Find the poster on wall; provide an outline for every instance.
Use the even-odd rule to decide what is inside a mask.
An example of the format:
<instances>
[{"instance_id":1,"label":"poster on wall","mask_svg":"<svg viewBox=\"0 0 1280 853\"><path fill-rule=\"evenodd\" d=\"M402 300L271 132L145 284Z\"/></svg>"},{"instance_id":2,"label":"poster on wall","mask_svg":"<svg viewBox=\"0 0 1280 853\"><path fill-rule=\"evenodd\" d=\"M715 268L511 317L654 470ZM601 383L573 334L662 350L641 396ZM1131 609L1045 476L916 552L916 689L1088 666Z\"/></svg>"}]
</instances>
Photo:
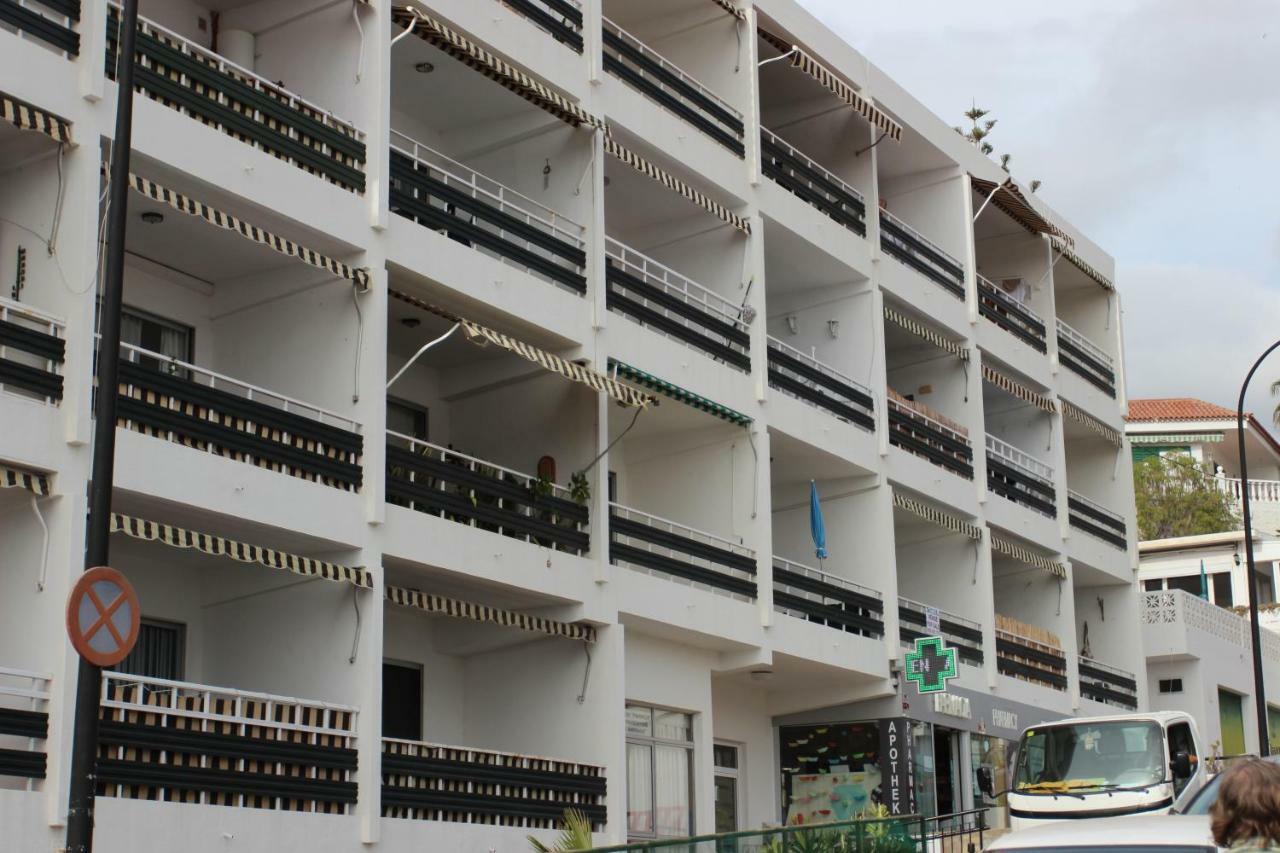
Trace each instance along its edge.
<instances>
[{"instance_id":1,"label":"poster on wall","mask_svg":"<svg viewBox=\"0 0 1280 853\"><path fill-rule=\"evenodd\" d=\"M915 788L913 782L914 746L911 721L904 717L896 717L879 720L881 801L891 815L910 815L916 812Z\"/></svg>"},{"instance_id":2,"label":"poster on wall","mask_svg":"<svg viewBox=\"0 0 1280 853\"><path fill-rule=\"evenodd\" d=\"M873 722L786 726L780 728L780 753L783 788L784 819L789 825L854 819L880 801L881 779L878 726Z\"/></svg>"}]
</instances>

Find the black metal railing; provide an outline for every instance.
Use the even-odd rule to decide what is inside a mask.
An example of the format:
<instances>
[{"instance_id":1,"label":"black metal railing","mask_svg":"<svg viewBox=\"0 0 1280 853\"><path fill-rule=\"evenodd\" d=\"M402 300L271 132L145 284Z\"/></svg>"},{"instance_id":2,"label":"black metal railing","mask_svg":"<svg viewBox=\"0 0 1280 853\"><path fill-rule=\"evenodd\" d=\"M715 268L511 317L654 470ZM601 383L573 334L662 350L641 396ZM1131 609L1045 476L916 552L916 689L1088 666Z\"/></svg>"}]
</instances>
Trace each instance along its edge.
<instances>
[{"instance_id":1,"label":"black metal railing","mask_svg":"<svg viewBox=\"0 0 1280 853\"><path fill-rule=\"evenodd\" d=\"M1043 321L1032 311L1024 305L1001 291L998 287L979 274L977 278L979 313L999 326L1042 353L1047 351L1046 327Z\"/></svg>"},{"instance_id":2,"label":"black metal railing","mask_svg":"<svg viewBox=\"0 0 1280 853\"><path fill-rule=\"evenodd\" d=\"M863 198L856 190L768 130L761 127L761 157L763 173L781 186L853 232L862 236L866 235L865 206Z\"/></svg>"},{"instance_id":3,"label":"black metal railing","mask_svg":"<svg viewBox=\"0 0 1280 853\"><path fill-rule=\"evenodd\" d=\"M393 433L388 435L387 454L386 499L391 503L560 551L581 554L589 549L589 507L572 499L566 489L437 445Z\"/></svg>"},{"instance_id":4,"label":"black metal railing","mask_svg":"<svg viewBox=\"0 0 1280 853\"><path fill-rule=\"evenodd\" d=\"M1061 320L1057 320L1057 332L1058 362L1112 398L1116 397L1116 376L1113 364L1108 356L1097 347Z\"/></svg>"},{"instance_id":5,"label":"black metal railing","mask_svg":"<svg viewBox=\"0 0 1280 853\"><path fill-rule=\"evenodd\" d=\"M973 448L967 437L890 399L888 405L889 443L922 457L937 465L969 479L973 477Z\"/></svg>"},{"instance_id":6,"label":"black metal railing","mask_svg":"<svg viewBox=\"0 0 1280 853\"><path fill-rule=\"evenodd\" d=\"M565 811L571 809L582 812L597 830L607 822L607 778L603 767L571 761L410 741L383 739L381 763L382 789L381 805L382 817L479 823L538 828L560 827Z\"/></svg>"},{"instance_id":7,"label":"black metal railing","mask_svg":"<svg viewBox=\"0 0 1280 853\"><path fill-rule=\"evenodd\" d=\"M505 5L513 9L549 33L557 40L579 53L583 52L583 14L581 8L570 0L499 0Z\"/></svg>"},{"instance_id":8,"label":"black metal railing","mask_svg":"<svg viewBox=\"0 0 1280 853\"><path fill-rule=\"evenodd\" d=\"M230 136L257 147L304 170L355 192L364 192L366 148L361 134L352 126L301 100L295 95L146 20L140 19L137 32L134 83L144 94ZM114 80L118 49L119 10L111 4L107 27L106 74Z\"/></svg>"},{"instance_id":9,"label":"black metal railing","mask_svg":"<svg viewBox=\"0 0 1280 853\"><path fill-rule=\"evenodd\" d=\"M1061 650L1022 636L1003 631L996 630L997 668L1001 674L1062 690L1067 689L1066 658Z\"/></svg>"},{"instance_id":10,"label":"black metal railing","mask_svg":"<svg viewBox=\"0 0 1280 853\"><path fill-rule=\"evenodd\" d=\"M920 845L919 849L929 851L945 851L945 853L978 853L985 848L985 836L987 829L987 814L985 809L977 808L971 810L942 815L921 817ZM975 799L980 798L981 794L975 794Z\"/></svg>"},{"instance_id":11,"label":"black metal railing","mask_svg":"<svg viewBox=\"0 0 1280 853\"><path fill-rule=\"evenodd\" d=\"M0 385L21 390L44 398L51 403L62 399L63 393L63 378L59 370L65 359L65 340L56 334L61 327L3 303L0 307L0 351L5 353L0 359ZM43 327L39 329L30 327L35 323Z\"/></svg>"},{"instance_id":12,"label":"black metal railing","mask_svg":"<svg viewBox=\"0 0 1280 853\"><path fill-rule=\"evenodd\" d=\"M1053 483L988 451L987 456L987 481L989 490L1009 500L1049 516L1056 515L1056 492Z\"/></svg>"},{"instance_id":13,"label":"black metal railing","mask_svg":"<svg viewBox=\"0 0 1280 853\"><path fill-rule=\"evenodd\" d=\"M864 387L825 364L770 336L767 343L768 379L770 386L827 411L841 419L858 425L867 430L874 430L874 399Z\"/></svg>"},{"instance_id":14,"label":"black metal railing","mask_svg":"<svg viewBox=\"0 0 1280 853\"><path fill-rule=\"evenodd\" d=\"M21 4L13 0L0 0L0 22L8 25L72 56L78 55L80 48L80 35L73 29L82 14L80 0L39 0ZM47 10L49 14L43 14L36 8Z\"/></svg>"},{"instance_id":15,"label":"black metal railing","mask_svg":"<svg viewBox=\"0 0 1280 853\"><path fill-rule=\"evenodd\" d=\"M882 250L937 284L958 298L964 299L964 270L960 263L926 239L912 228L882 209L879 216L881 237L880 241Z\"/></svg>"},{"instance_id":16,"label":"black metal railing","mask_svg":"<svg viewBox=\"0 0 1280 853\"><path fill-rule=\"evenodd\" d=\"M978 624L949 613L939 611L939 630L949 646L956 648L960 661L979 667L983 665L984 660L982 627ZM898 607L900 640L904 644L911 645L920 637L929 636L926 606L917 602L900 598Z\"/></svg>"},{"instance_id":17,"label":"black metal railing","mask_svg":"<svg viewBox=\"0 0 1280 853\"><path fill-rule=\"evenodd\" d=\"M744 123L741 115L696 81L672 65L641 42L605 18L602 27L603 67L648 97L688 122L739 156L744 156Z\"/></svg>"},{"instance_id":18,"label":"black metal railing","mask_svg":"<svg viewBox=\"0 0 1280 853\"><path fill-rule=\"evenodd\" d=\"M1133 674L1097 661L1091 660L1082 656L1078 660L1078 671L1080 682L1080 692L1082 697L1130 710L1136 710L1138 704L1137 697L1137 683Z\"/></svg>"},{"instance_id":19,"label":"black metal railing","mask_svg":"<svg viewBox=\"0 0 1280 853\"><path fill-rule=\"evenodd\" d=\"M773 603L775 609L808 621L867 637L881 637L884 633L883 615L884 605L879 593L830 574L774 556L773 564Z\"/></svg>"},{"instance_id":20,"label":"black metal railing","mask_svg":"<svg viewBox=\"0 0 1280 853\"><path fill-rule=\"evenodd\" d=\"M708 534L616 504L610 504L610 562L660 572L753 599L757 596L756 557L749 549Z\"/></svg>"},{"instance_id":21,"label":"black metal railing","mask_svg":"<svg viewBox=\"0 0 1280 853\"><path fill-rule=\"evenodd\" d=\"M1123 517L1100 506L1094 502L1075 492L1068 493L1069 524L1074 527L1120 549L1127 549L1128 545L1126 523Z\"/></svg>"}]
</instances>

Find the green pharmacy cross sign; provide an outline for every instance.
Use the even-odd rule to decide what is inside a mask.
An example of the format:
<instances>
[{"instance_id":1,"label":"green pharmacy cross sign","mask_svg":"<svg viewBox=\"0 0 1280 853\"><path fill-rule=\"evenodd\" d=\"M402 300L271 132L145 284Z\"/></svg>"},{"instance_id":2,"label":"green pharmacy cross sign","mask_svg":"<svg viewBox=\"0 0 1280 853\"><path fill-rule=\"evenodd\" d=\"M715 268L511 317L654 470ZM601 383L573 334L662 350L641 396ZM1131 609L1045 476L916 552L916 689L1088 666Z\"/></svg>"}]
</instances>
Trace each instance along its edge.
<instances>
[{"instance_id":1,"label":"green pharmacy cross sign","mask_svg":"<svg viewBox=\"0 0 1280 853\"><path fill-rule=\"evenodd\" d=\"M946 691L946 682L958 675L956 649L945 646L943 638L937 636L919 637L915 642L914 650L905 654L905 674L907 679L915 683L921 694Z\"/></svg>"}]
</instances>

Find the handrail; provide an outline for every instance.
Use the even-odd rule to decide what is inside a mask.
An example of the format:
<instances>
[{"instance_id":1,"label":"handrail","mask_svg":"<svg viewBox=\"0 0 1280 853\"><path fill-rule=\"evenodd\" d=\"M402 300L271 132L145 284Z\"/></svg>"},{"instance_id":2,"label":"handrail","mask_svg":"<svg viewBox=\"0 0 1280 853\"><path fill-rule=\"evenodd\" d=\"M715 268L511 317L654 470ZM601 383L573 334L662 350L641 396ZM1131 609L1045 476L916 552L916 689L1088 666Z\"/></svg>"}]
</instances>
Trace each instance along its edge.
<instances>
[{"instance_id":1,"label":"handrail","mask_svg":"<svg viewBox=\"0 0 1280 853\"><path fill-rule=\"evenodd\" d=\"M1250 477L1248 482L1250 499L1259 501L1272 502L1280 502L1280 480L1260 480ZM1214 479L1219 483L1222 490L1239 502L1242 498L1242 492L1241 479L1237 477L1218 476Z\"/></svg>"},{"instance_id":2,"label":"handrail","mask_svg":"<svg viewBox=\"0 0 1280 853\"><path fill-rule=\"evenodd\" d=\"M635 517L649 526L664 525L670 528L677 529L689 534L689 538L702 537L711 541L734 553L751 557L755 557L755 550L725 538L672 520L634 509L625 505L611 501L609 505L611 511L615 510L621 512L626 519L631 520Z\"/></svg>"},{"instance_id":3,"label":"handrail","mask_svg":"<svg viewBox=\"0 0 1280 853\"><path fill-rule=\"evenodd\" d=\"M976 274L979 287L984 289L984 292L1005 303L1012 308L1043 324L1043 319L1025 302L1017 299L1003 290L981 274Z\"/></svg>"},{"instance_id":4,"label":"handrail","mask_svg":"<svg viewBox=\"0 0 1280 853\"><path fill-rule=\"evenodd\" d=\"M980 623L939 608L932 608L938 611L940 619L945 619L971 629L982 631L982 627ZM923 614L930 606L912 599L899 596L898 601L899 605Z\"/></svg>"},{"instance_id":5,"label":"handrail","mask_svg":"<svg viewBox=\"0 0 1280 853\"><path fill-rule=\"evenodd\" d=\"M1123 677L1128 680L1136 680L1135 674L1112 665L1081 655L1079 659L1081 663L1084 663L1093 668L1110 675Z\"/></svg>"},{"instance_id":6,"label":"handrail","mask_svg":"<svg viewBox=\"0 0 1280 853\"><path fill-rule=\"evenodd\" d=\"M1061 648L1053 646L1031 637L1026 636L1015 632L1004 630L997 627L995 630L995 634L998 639L1002 638L1031 646L1037 649L1051 653L1055 656L1063 658L1065 663L1066 652Z\"/></svg>"},{"instance_id":7,"label":"handrail","mask_svg":"<svg viewBox=\"0 0 1280 853\"><path fill-rule=\"evenodd\" d=\"M1056 322L1058 333L1069 340L1078 347L1110 369L1114 369L1114 359L1107 353L1082 334L1066 323L1059 317Z\"/></svg>"},{"instance_id":8,"label":"handrail","mask_svg":"<svg viewBox=\"0 0 1280 853\"><path fill-rule=\"evenodd\" d=\"M987 451L994 454L1009 464L1036 478L1052 483L1053 477L1053 468L1009 443L987 432L986 437L986 447Z\"/></svg>"},{"instance_id":9,"label":"handrail","mask_svg":"<svg viewBox=\"0 0 1280 853\"><path fill-rule=\"evenodd\" d=\"M637 275L647 282L659 286L666 292L719 317L745 332L749 328L743 319L741 306L659 262L611 237L605 236L606 255L617 262L625 270Z\"/></svg>"},{"instance_id":10,"label":"handrail","mask_svg":"<svg viewBox=\"0 0 1280 853\"><path fill-rule=\"evenodd\" d=\"M622 28L610 19L602 16L602 26L630 44L634 48L647 56L653 61L686 84L698 90L701 94L715 102L722 108L739 119L743 117L742 113L691 75L679 68L650 48L642 41ZM660 80L652 81L666 90L665 84Z\"/></svg>"},{"instance_id":11,"label":"handrail","mask_svg":"<svg viewBox=\"0 0 1280 853\"><path fill-rule=\"evenodd\" d=\"M391 430L386 430L388 436L407 443L409 451L420 452L419 448L435 452L443 463L455 459L466 463L468 470L475 471L478 465L521 480L528 487L538 481L537 477L448 448L442 447L433 443L402 434ZM557 497L570 498L571 494L568 488L552 482L550 486Z\"/></svg>"},{"instance_id":12,"label":"handrail","mask_svg":"<svg viewBox=\"0 0 1280 853\"><path fill-rule=\"evenodd\" d=\"M14 315L22 319L48 326L51 334L57 335L57 331L65 331L66 321L60 317L6 297L0 296L0 320L11 320Z\"/></svg>"},{"instance_id":13,"label":"handrail","mask_svg":"<svg viewBox=\"0 0 1280 853\"><path fill-rule=\"evenodd\" d=\"M380 738L383 744L401 744L411 746L474 752L520 759L527 759L537 761L547 761L565 764L573 764L602 771L606 768L599 764L558 757L536 755L527 753L468 746L452 745L426 741L384 737Z\"/></svg>"},{"instance_id":14,"label":"handrail","mask_svg":"<svg viewBox=\"0 0 1280 853\"><path fill-rule=\"evenodd\" d=\"M319 700L307 699L169 679L123 673L106 669L102 674L103 684L102 705L110 707L146 709L153 712L170 711L181 714L188 711L182 708L134 704L113 699L105 688L111 682L126 684L133 683L159 688L151 693L188 690L239 699L267 702L295 704L331 711L358 713L359 707ZM339 733L354 738L355 730L336 729L313 727L254 718L243 718L241 722L264 727L275 726L300 730Z\"/></svg>"},{"instance_id":15,"label":"handrail","mask_svg":"<svg viewBox=\"0 0 1280 853\"><path fill-rule=\"evenodd\" d=\"M24 670L0 666L0 680L11 679L17 679L28 682L30 686L20 687L11 687L0 684L0 696L6 696L29 701L33 711L38 703L50 701L51 696L50 689L53 678L52 674Z\"/></svg>"},{"instance_id":16,"label":"handrail","mask_svg":"<svg viewBox=\"0 0 1280 853\"><path fill-rule=\"evenodd\" d=\"M972 446L968 436L959 432L952 428L909 406L902 404L888 395L887 400L887 407L903 414L909 418L919 421L932 428L942 432L951 438L966 445Z\"/></svg>"},{"instance_id":17,"label":"handrail","mask_svg":"<svg viewBox=\"0 0 1280 853\"><path fill-rule=\"evenodd\" d=\"M879 208L880 217L886 218L895 225L903 230L941 256L945 258L957 267L963 269L963 264L957 260L952 255L924 236L916 229L891 213L886 208Z\"/></svg>"},{"instance_id":18,"label":"handrail","mask_svg":"<svg viewBox=\"0 0 1280 853\"><path fill-rule=\"evenodd\" d=\"M858 389L874 400L874 394L869 387L815 357L792 346L771 335L767 335L767 341L768 345L810 365L816 369Z\"/></svg>"},{"instance_id":19,"label":"handrail","mask_svg":"<svg viewBox=\"0 0 1280 853\"><path fill-rule=\"evenodd\" d=\"M807 166L852 195L860 201L865 201L863 194L858 190L800 151L773 132L761 125L760 130L762 135L766 136L772 143L786 149L790 155L801 161Z\"/></svg>"},{"instance_id":20,"label":"handrail","mask_svg":"<svg viewBox=\"0 0 1280 853\"><path fill-rule=\"evenodd\" d=\"M1094 510L1102 514L1123 524L1125 520L1124 516L1081 494L1068 488L1068 495L1069 499L1073 499L1085 504Z\"/></svg>"},{"instance_id":21,"label":"handrail","mask_svg":"<svg viewBox=\"0 0 1280 853\"><path fill-rule=\"evenodd\" d=\"M881 592L849 580L806 565L773 555L774 563L789 571L821 581L825 583L865 595L880 600L884 600ZM776 584L788 585L785 580L775 580Z\"/></svg>"}]
</instances>

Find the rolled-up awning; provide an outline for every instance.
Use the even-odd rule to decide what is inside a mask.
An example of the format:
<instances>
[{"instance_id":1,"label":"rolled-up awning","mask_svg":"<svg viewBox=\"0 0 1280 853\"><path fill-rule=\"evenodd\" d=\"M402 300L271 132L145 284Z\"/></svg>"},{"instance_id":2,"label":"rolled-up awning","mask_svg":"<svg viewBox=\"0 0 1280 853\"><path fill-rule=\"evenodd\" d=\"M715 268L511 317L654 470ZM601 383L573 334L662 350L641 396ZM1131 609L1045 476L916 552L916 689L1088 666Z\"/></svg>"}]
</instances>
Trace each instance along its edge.
<instances>
[{"instance_id":1,"label":"rolled-up awning","mask_svg":"<svg viewBox=\"0 0 1280 853\"><path fill-rule=\"evenodd\" d=\"M0 465L0 488L20 488L29 491L38 496L46 496L50 494L50 480L47 474L37 473L14 467Z\"/></svg>"},{"instance_id":2,"label":"rolled-up awning","mask_svg":"<svg viewBox=\"0 0 1280 853\"><path fill-rule=\"evenodd\" d=\"M1059 251L1064 259L1068 261L1086 276L1108 291L1115 291L1114 282L1085 261L1077 254L1069 248L1064 241L1056 240L1054 246L1055 250Z\"/></svg>"},{"instance_id":3,"label":"rolled-up awning","mask_svg":"<svg viewBox=\"0 0 1280 853\"><path fill-rule=\"evenodd\" d=\"M886 303L884 307L884 314L887 319L907 331L931 343L941 349L954 355L962 361L969 361L970 355L968 348L957 342L951 340Z\"/></svg>"},{"instance_id":4,"label":"rolled-up awning","mask_svg":"<svg viewBox=\"0 0 1280 853\"><path fill-rule=\"evenodd\" d=\"M470 341L499 346L571 381L579 382L597 391L603 392L624 405L643 408L656 403L656 398L638 391L599 372L572 362L440 308L401 291L389 289L390 295L416 307L461 324Z\"/></svg>"},{"instance_id":5,"label":"rolled-up awning","mask_svg":"<svg viewBox=\"0 0 1280 853\"><path fill-rule=\"evenodd\" d=\"M394 604L417 609L425 612L478 622L487 623L543 635L594 643L596 639L595 627L579 623L569 623L414 590L388 585L385 592L387 600Z\"/></svg>"},{"instance_id":6,"label":"rolled-up awning","mask_svg":"<svg viewBox=\"0 0 1280 853\"><path fill-rule=\"evenodd\" d=\"M894 141L901 141L902 126L873 104L871 100L863 96L823 63L798 46L760 27L758 31L761 38L789 56L790 65L804 72L851 107L870 123Z\"/></svg>"},{"instance_id":7,"label":"rolled-up awning","mask_svg":"<svg viewBox=\"0 0 1280 853\"><path fill-rule=\"evenodd\" d=\"M1012 541L992 533L990 537L992 550L996 552L1020 561L1036 568L1042 569L1059 578L1065 578L1067 574L1066 566L1034 552Z\"/></svg>"},{"instance_id":8,"label":"rolled-up awning","mask_svg":"<svg viewBox=\"0 0 1280 853\"><path fill-rule=\"evenodd\" d=\"M982 528L964 520L955 515L936 508L922 501L915 500L893 489L893 503L895 507L902 509L938 526L951 531L962 534L973 540L980 540L982 536Z\"/></svg>"},{"instance_id":9,"label":"rolled-up awning","mask_svg":"<svg viewBox=\"0 0 1280 853\"><path fill-rule=\"evenodd\" d=\"M455 58L565 122L575 127L584 126L609 130L604 121L588 113L565 96L560 94L504 61L417 7L397 6L392 11L393 21L404 28L412 28L413 34Z\"/></svg>"},{"instance_id":10,"label":"rolled-up awning","mask_svg":"<svg viewBox=\"0 0 1280 853\"><path fill-rule=\"evenodd\" d=\"M110 532L123 534L142 541L158 542L177 548L197 551L210 556L225 557L238 561L290 572L302 576L346 583L369 589L373 588L372 574L362 567L350 567L288 553L217 536L121 514L113 513L110 519Z\"/></svg>"},{"instance_id":11,"label":"rolled-up awning","mask_svg":"<svg viewBox=\"0 0 1280 853\"><path fill-rule=\"evenodd\" d=\"M1000 184L993 181L982 179L970 174L972 186L985 197L991 197L991 203L1004 212L1030 232L1049 235L1070 245L1074 245L1074 239L1048 220L1035 209L1011 177Z\"/></svg>"},{"instance_id":12,"label":"rolled-up awning","mask_svg":"<svg viewBox=\"0 0 1280 853\"><path fill-rule=\"evenodd\" d=\"M130 173L129 178L132 189L149 198L167 205L180 212L198 217L215 226L232 231L254 242L353 282L363 290L369 287L369 274L367 269L355 268L267 231L204 203L164 187L146 178Z\"/></svg>"},{"instance_id":13,"label":"rolled-up awning","mask_svg":"<svg viewBox=\"0 0 1280 853\"><path fill-rule=\"evenodd\" d=\"M704 412L740 426L750 425L753 421L751 417L674 384L620 361L610 359L609 368L615 374Z\"/></svg>"},{"instance_id":14,"label":"rolled-up awning","mask_svg":"<svg viewBox=\"0 0 1280 853\"><path fill-rule=\"evenodd\" d=\"M71 122L0 91L0 119L22 130L30 130L45 134L59 144L74 145Z\"/></svg>"},{"instance_id":15,"label":"rolled-up awning","mask_svg":"<svg viewBox=\"0 0 1280 853\"><path fill-rule=\"evenodd\" d=\"M746 20L746 14L744 10L738 7L730 0L711 0L739 20Z\"/></svg>"},{"instance_id":16,"label":"rolled-up awning","mask_svg":"<svg viewBox=\"0 0 1280 853\"><path fill-rule=\"evenodd\" d=\"M1057 409L1054 400L1047 396L1038 393L998 371L986 364L982 365L982 375L985 380L1013 396L1039 408L1048 413L1056 413Z\"/></svg>"},{"instance_id":17,"label":"rolled-up awning","mask_svg":"<svg viewBox=\"0 0 1280 853\"><path fill-rule=\"evenodd\" d=\"M609 154L681 195L700 207L746 234L751 234L750 223L679 179L619 143L607 135L604 139L604 150Z\"/></svg>"},{"instance_id":18,"label":"rolled-up awning","mask_svg":"<svg viewBox=\"0 0 1280 853\"><path fill-rule=\"evenodd\" d=\"M1090 429L1109 442L1118 447L1123 446L1123 437L1120 432L1108 426L1081 409L1066 400L1061 400L1064 415ZM1220 434L1218 440L1222 440Z\"/></svg>"}]
</instances>

